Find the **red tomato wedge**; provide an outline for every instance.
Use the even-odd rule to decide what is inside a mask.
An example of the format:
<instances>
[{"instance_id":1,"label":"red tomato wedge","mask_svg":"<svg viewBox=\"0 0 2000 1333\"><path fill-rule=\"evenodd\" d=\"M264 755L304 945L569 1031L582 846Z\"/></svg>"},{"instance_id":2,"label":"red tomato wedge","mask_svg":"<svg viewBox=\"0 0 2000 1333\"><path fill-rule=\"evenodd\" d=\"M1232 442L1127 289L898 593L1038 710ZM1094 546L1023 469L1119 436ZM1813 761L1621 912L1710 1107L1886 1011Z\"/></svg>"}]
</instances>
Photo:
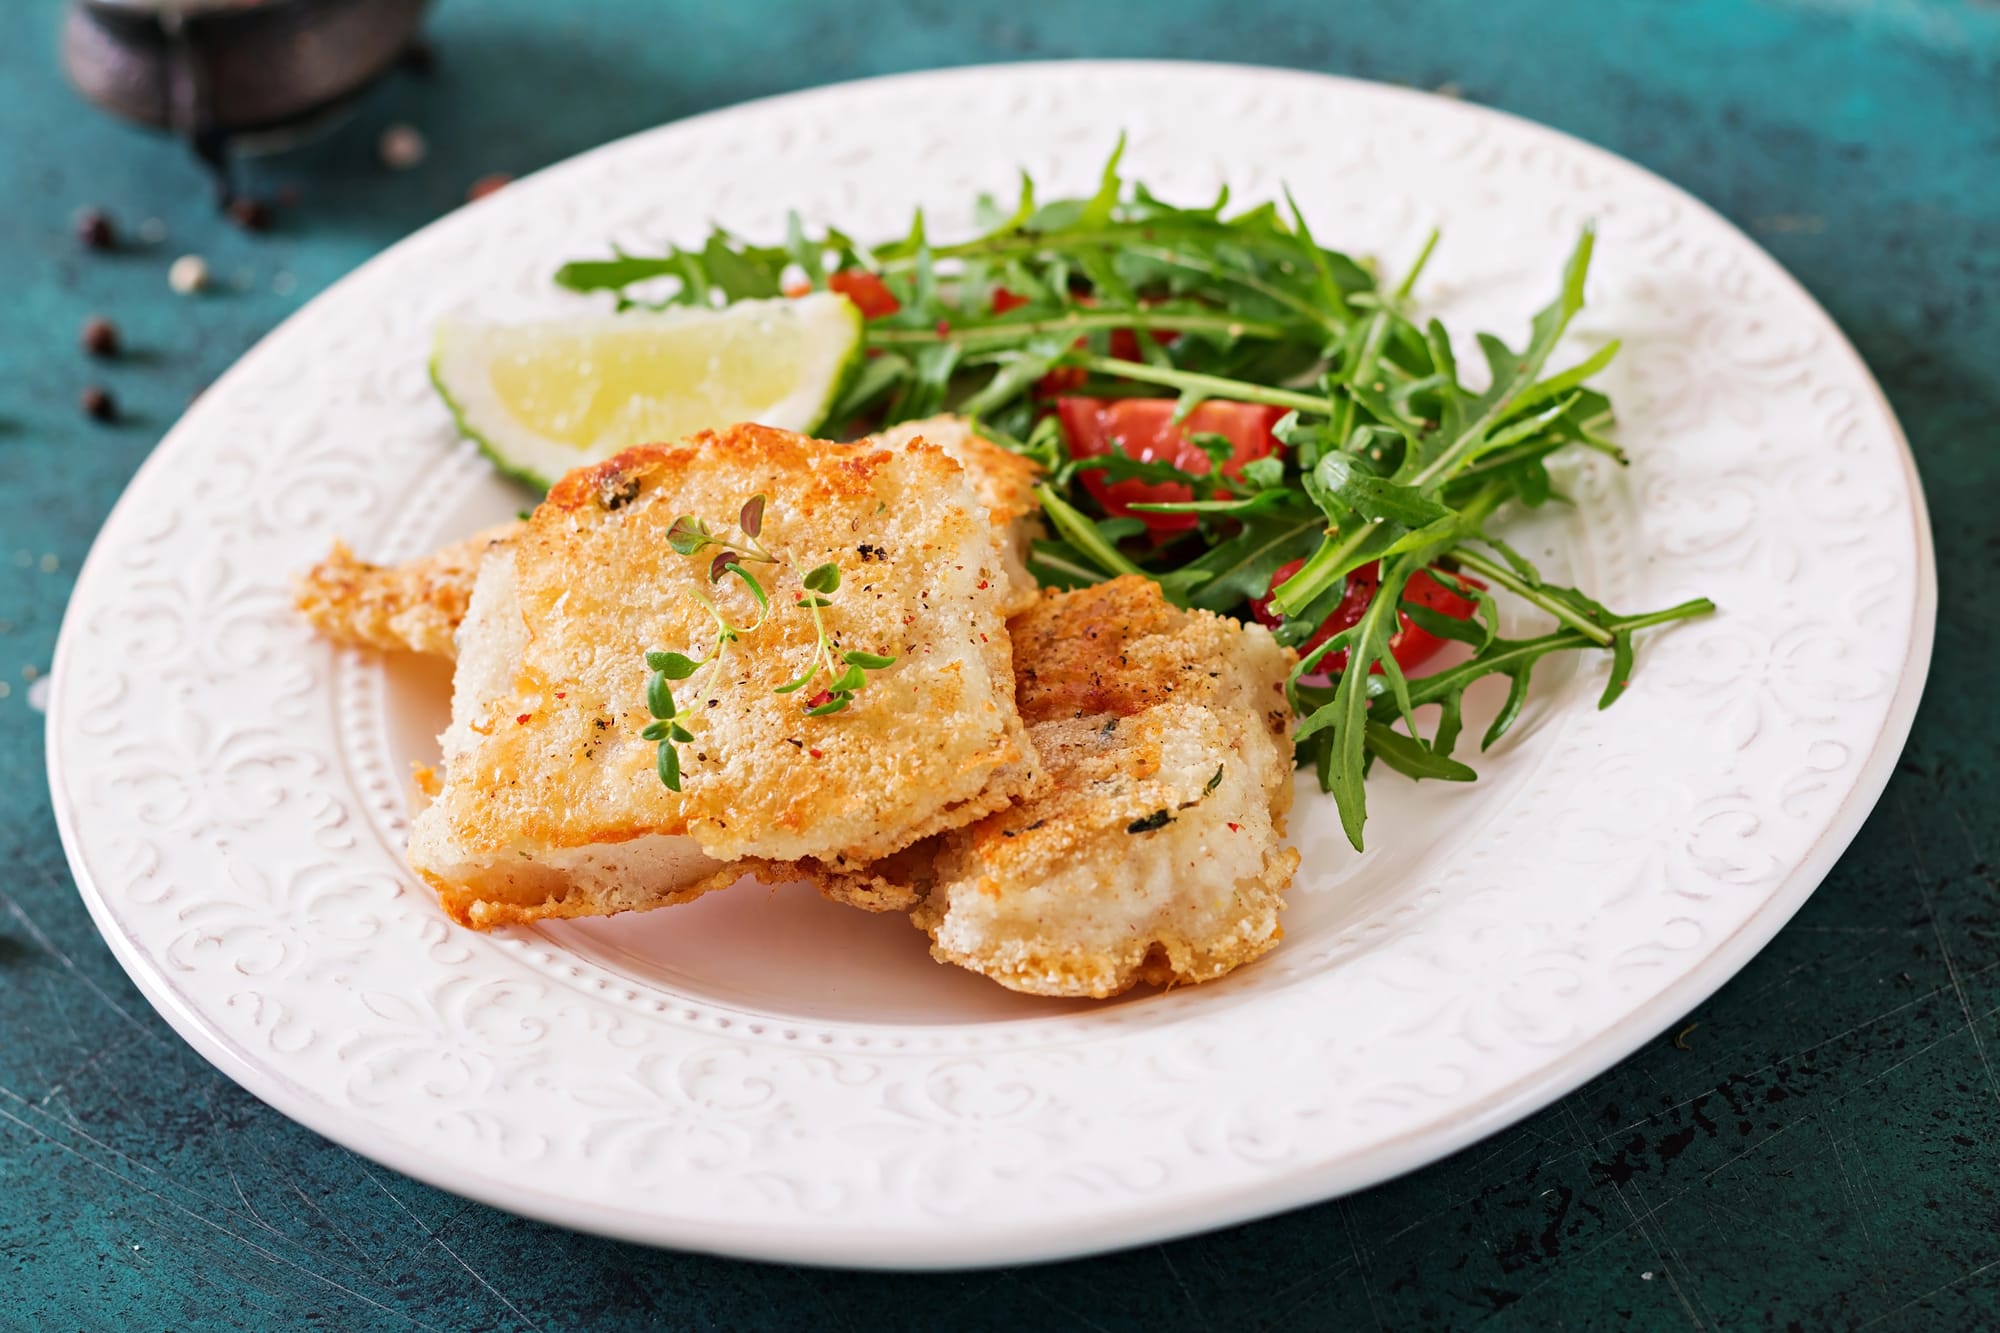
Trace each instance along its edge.
<instances>
[{"instance_id":1,"label":"red tomato wedge","mask_svg":"<svg viewBox=\"0 0 2000 1333\"><path fill-rule=\"evenodd\" d=\"M1379 566L1373 561L1348 574L1343 597L1333 612L1297 651L1302 658L1330 638L1357 623L1379 589ZM1425 571L1419 571L1407 583L1402 600L1432 609L1457 620L1471 617L1477 604L1449 588ZM1389 652L1406 673L1434 655L1445 641L1417 626L1406 613L1398 612L1399 626L1389 641ZM1252 612L1260 622L1274 629L1284 624L1284 615L1273 606L1268 594L1251 602ZM1344 650L1329 654L1316 665L1315 674L1335 675L1346 666L1347 654ZM1277 568L1268 587L1273 591L1301 568L1303 560L1294 560Z\"/></svg>"},{"instance_id":2,"label":"red tomato wedge","mask_svg":"<svg viewBox=\"0 0 2000 1333\"><path fill-rule=\"evenodd\" d=\"M874 319L897 313L901 304L878 275L862 270L840 270L828 276L827 289L845 296L855 305L865 319ZM797 281L785 284L784 295L794 298L803 296L814 290L809 282Z\"/></svg>"},{"instance_id":3,"label":"red tomato wedge","mask_svg":"<svg viewBox=\"0 0 2000 1333\"><path fill-rule=\"evenodd\" d=\"M874 319L893 314L901 309L900 303L878 275L862 270L840 270L828 277L828 288L832 291L844 295L859 309L864 319Z\"/></svg>"},{"instance_id":4,"label":"red tomato wedge","mask_svg":"<svg viewBox=\"0 0 2000 1333\"><path fill-rule=\"evenodd\" d=\"M1109 341L1109 352L1114 358L1136 361L1142 359L1135 332L1126 328L1112 330ZM1171 344L1181 336L1178 331L1167 329L1154 329L1151 335L1154 341L1163 346Z\"/></svg>"},{"instance_id":5,"label":"red tomato wedge","mask_svg":"<svg viewBox=\"0 0 2000 1333\"><path fill-rule=\"evenodd\" d=\"M1271 431L1285 411L1271 406L1223 400L1205 401L1181 424L1171 422L1176 400L1163 398L1109 399L1069 396L1058 398L1056 408L1074 458L1089 458L1111 453L1115 444L1135 460L1167 462L1189 473L1207 474L1211 459L1189 438L1198 433L1224 436L1232 444L1232 454L1222 467L1226 475L1239 476L1243 464L1276 453L1281 447ZM1114 517L1137 517L1154 534L1171 535L1195 529L1198 519L1192 514L1136 512L1128 508L1131 504L1180 502L1193 498L1191 488L1178 482L1107 481L1101 472L1093 470L1079 474L1084 488Z\"/></svg>"}]
</instances>

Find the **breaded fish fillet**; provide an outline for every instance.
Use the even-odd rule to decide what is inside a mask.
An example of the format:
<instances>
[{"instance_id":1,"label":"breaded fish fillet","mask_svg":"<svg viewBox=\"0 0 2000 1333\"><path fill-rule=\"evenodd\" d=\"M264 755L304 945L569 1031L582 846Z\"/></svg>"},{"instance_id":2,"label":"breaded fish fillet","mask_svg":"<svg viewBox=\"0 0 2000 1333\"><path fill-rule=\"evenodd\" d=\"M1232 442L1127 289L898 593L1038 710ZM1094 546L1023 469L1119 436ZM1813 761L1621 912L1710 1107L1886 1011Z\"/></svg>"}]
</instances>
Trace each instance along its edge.
<instances>
[{"instance_id":1,"label":"breaded fish fillet","mask_svg":"<svg viewBox=\"0 0 2000 1333\"><path fill-rule=\"evenodd\" d=\"M517 522L491 528L404 564L387 566L359 561L344 543L336 542L326 559L295 580L295 606L323 635L343 643L392 651L407 651L447 657L454 655L454 636L465 615L481 560L495 543L511 539L521 528Z\"/></svg>"},{"instance_id":2,"label":"breaded fish fillet","mask_svg":"<svg viewBox=\"0 0 2000 1333\"><path fill-rule=\"evenodd\" d=\"M324 635L344 644L449 657L455 654L454 633L463 619L482 556L493 543L513 538L524 525L504 524L399 566L358 561L346 545L337 542L328 557L294 580L296 608ZM1004 539L1002 563L1009 593L1002 612L1009 615L1031 604L1039 590L1024 561L1036 526L1037 501L1032 490L1040 470L1037 464L977 435L963 418L947 415L898 425L872 438L897 449L920 437L942 449L963 466Z\"/></svg>"},{"instance_id":3,"label":"breaded fish fillet","mask_svg":"<svg viewBox=\"0 0 2000 1333\"><path fill-rule=\"evenodd\" d=\"M1168 605L1151 581L1129 577L1046 598L1009 624L1015 646L1018 703L1050 779L1044 792L873 867L819 879L832 896L879 909L920 896L912 919L932 937L935 957L982 973L1013 989L1042 995L1108 997L1136 984L1210 981L1273 947L1280 937L1277 915L1299 856L1280 842L1292 794L1291 720L1281 686L1293 658L1261 627Z\"/></svg>"},{"instance_id":4,"label":"breaded fish fillet","mask_svg":"<svg viewBox=\"0 0 2000 1333\"><path fill-rule=\"evenodd\" d=\"M1032 539L1039 534L1039 502L1033 491L1042 471L1040 465L977 434L968 420L954 415L942 415L892 426L871 438L896 447L919 437L943 449L965 468L976 490L1003 535L1003 556L1010 592L1005 610L1009 616L1029 608L1038 597L1041 588L1025 564Z\"/></svg>"},{"instance_id":5,"label":"breaded fish fillet","mask_svg":"<svg viewBox=\"0 0 2000 1333\"><path fill-rule=\"evenodd\" d=\"M720 886L757 862L819 858L835 866L869 861L989 812L1038 787L1042 773L1015 707L999 536L963 467L928 443L833 445L762 427L742 426L671 445L643 446L563 477L518 535L484 560L462 632L440 793L414 821L408 857L458 920L476 926L660 905ZM680 718L695 734L682 747L682 791L668 791L654 771L644 654L655 649L704 659L716 645L716 623L702 598L739 627L757 621L758 604L738 579L708 580L712 549L690 557L673 551L668 531L683 514L725 530L755 494L767 495L760 540L777 562L750 564L771 599L770 617L712 666L673 686ZM839 714L805 716L816 690L775 693L816 658L819 639L811 612L796 605L806 571L834 562L844 577L821 614L834 649L894 657Z\"/></svg>"}]
</instances>

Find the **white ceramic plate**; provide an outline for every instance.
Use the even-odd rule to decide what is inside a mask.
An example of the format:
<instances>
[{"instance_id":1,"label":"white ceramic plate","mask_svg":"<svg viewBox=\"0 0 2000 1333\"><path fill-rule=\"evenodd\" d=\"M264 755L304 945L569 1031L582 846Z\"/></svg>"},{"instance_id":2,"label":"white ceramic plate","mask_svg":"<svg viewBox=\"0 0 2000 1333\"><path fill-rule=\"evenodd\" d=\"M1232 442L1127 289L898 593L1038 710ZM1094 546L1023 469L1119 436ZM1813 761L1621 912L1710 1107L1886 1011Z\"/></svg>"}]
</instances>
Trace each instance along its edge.
<instances>
[{"instance_id":1,"label":"white ceramic plate","mask_svg":"<svg viewBox=\"0 0 2000 1333\"><path fill-rule=\"evenodd\" d=\"M81 893L135 983L196 1048L249 1090L297 1120L397 1170L521 1213L644 1241L788 1261L906 1267L988 1264L1077 1254L1201 1229L1360 1188L1461 1147L1583 1082L1674 1021L1740 967L1801 904L1851 838L1884 784L1912 719L1929 653L1936 591L1926 521L1909 454L1884 399L1832 322L1764 253L1694 200L1606 152L1489 110L1366 84L1260 69L1142 63L968 69L843 86L742 107L633 137L526 180L394 247L292 318L204 395L138 474L81 573L55 662L48 740L55 808ZM1033 1001L932 961L908 923L751 886L650 915L479 935L452 927L401 864L408 762L430 756L446 710L446 672L327 648L290 615L285 580L340 535L377 558L413 555L524 503L454 438L424 379L429 329L450 311L504 316L577 307L547 280L562 259L695 236L714 218L751 237L779 236L787 208L887 237L922 203L936 235L967 227L975 191L1010 192L1022 166L1049 192L1087 190L1119 125L1132 172L1172 198L1269 198L1287 181L1322 239L1402 266L1434 223L1446 237L1419 296L1457 326L1520 335L1586 218L1599 222L1598 260L1571 353L1615 335L1627 348L1607 377L1635 465L1581 468L1568 480L1585 504L1518 532L1534 553L1624 609L1712 595L1722 614L1647 639L1632 692L1600 715L1604 659L1547 668L1525 721L1465 788L1374 778L1368 854L1351 854L1316 792L1293 818L1303 858L1279 951L1220 983L1099 1005Z\"/></svg>"}]
</instances>

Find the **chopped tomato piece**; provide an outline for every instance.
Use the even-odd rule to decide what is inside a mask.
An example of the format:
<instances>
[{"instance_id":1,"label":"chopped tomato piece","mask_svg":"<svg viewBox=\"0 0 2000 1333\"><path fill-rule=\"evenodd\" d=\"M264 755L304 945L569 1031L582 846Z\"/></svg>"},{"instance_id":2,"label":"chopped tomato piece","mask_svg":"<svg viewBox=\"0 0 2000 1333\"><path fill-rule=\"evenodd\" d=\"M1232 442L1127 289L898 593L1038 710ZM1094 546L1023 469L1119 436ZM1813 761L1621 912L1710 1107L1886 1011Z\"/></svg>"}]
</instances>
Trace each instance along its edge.
<instances>
[{"instance_id":1,"label":"chopped tomato piece","mask_svg":"<svg viewBox=\"0 0 2000 1333\"><path fill-rule=\"evenodd\" d=\"M878 275L862 270L842 270L833 273L828 279L828 289L845 296L854 303L865 319L874 319L897 313L901 304Z\"/></svg>"},{"instance_id":2,"label":"chopped tomato piece","mask_svg":"<svg viewBox=\"0 0 2000 1333\"><path fill-rule=\"evenodd\" d=\"M839 270L828 277L827 284L829 290L846 296L859 310L865 319L874 319L896 313L901 307L897 299L878 275L862 270ZM785 283L783 291L787 297L796 298L810 293L813 289L810 283L802 281Z\"/></svg>"},{"instance_id":3,"label":"chopped tomato piece","mask_svg":"<svg viewBox=\"0 0 2000 1333\"><path fill-rule=\"evenodd\" d=\"M1302 658L1332 637L1357 623L1375 596L1380 584L1378 563L1372 561L1348 574L1344 594L1332 613L1297 651ZM1422 569L1407 582L1402 600L1424 606L1457 620L1471 617L1477 604L1448 587ZM1406 673L1435 654L1444 641L1416 625L1406 613L1398 611L1399 626L1390 638L1389 651ZM1282 625L1286 617L1274 607L1268 594L1251 602L1252 612L1260 622L1274 629ZM1345 668L1348 653L1341 649L1320 660L1314 674L1334 675ZM1268 587L1273 592L1303 566L1304 560L1293 560L1277 568Z\"/></svg>"},{"instance_id":4,"label":"chopped tomato piece","mask_svg":"<svg viewBox=\"0 0 2000 1333\"><path fill-rule=\"evenodd\" d=\"M1042 398L1058 397L1081 387L1088 381L1088 372L1079 367L1064 366L1053 369L1039 379L1036 384L1036 394Z\"/></svg>"},{"instance_id":5,"label":"chopped tomato piece","mask_svg":"<svg viewBox=\"0 0 2000 1333\"><path fill-rule=\"evenodd\" d=\"M1190 438L1197 434L1221 435L1231 443L1232 454L1222 467L1225 474L1240 477L1243 464L1275 453L1281 448L1271 430L1285 413L1271 406L1224 400L1205 401L1181 424L1171 422L1176 400L1163 398L1107 399L1064 397L1057 400L1057 411L1074 457L1089 458L1111 453L1115 444L1129 456L1142 461L1164 461L1195 475L1207 474L1211 458ZM1198 521L1193 514L1133 512L1131 504L1180 502L1192 499L1192 489L1180 482L1108 481L1101 471L1091 470L1080 474L1083 486L1114 517L1138 517L1154 534L1171 535L1195 529Z\"/></svg>"},{"instance_id":6,"label":"chopped tomato piece","mask_svg":"<svg viewBox=\"0 0 2000 1333\"><path fill-rule=\"evenodd\" d=\"M1112 331L1109 343L1110 354L1115 358L1136 361L1142 358L1134 330L1121 328ZM1151 334L1154 341L1161 345L1170 345L1180 336L1178 331L1169 329L1154 329Z\"/></svg>"}]
</instances>

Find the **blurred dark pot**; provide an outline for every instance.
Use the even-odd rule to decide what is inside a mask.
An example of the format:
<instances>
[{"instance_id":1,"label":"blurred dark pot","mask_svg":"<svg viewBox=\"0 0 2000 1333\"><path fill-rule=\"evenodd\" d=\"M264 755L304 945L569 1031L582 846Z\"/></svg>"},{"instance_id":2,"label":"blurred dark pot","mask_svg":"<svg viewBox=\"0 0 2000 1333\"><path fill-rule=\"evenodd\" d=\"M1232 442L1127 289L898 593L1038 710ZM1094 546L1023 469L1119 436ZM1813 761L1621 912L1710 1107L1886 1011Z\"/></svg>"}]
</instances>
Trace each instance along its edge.
<instances>
[{"instance_id":1,"label":"blurred dark pot","mask_svg":"<svg viewBox=\"0 0 2000 1333\"><path fill-rule=\"evenodd\" d=\"M62 35L62 55L67 74L86 98L124 118L189 136L208 157L210 144L310 121L354 97L394 66L416 36L428 0L71 0Z\"/></svg>"}]
</instances>

